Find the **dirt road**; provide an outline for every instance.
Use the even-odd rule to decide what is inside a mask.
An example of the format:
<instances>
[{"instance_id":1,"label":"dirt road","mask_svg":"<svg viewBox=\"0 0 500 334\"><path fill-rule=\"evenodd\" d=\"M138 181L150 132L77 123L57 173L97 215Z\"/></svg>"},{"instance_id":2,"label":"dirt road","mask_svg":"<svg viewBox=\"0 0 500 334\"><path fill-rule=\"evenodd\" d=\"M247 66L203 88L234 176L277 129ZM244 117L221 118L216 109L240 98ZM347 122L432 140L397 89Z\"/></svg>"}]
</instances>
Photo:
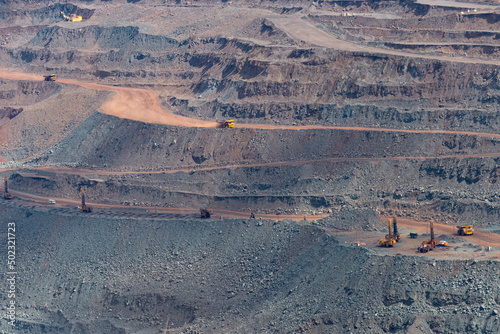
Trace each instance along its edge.
<instances>
[{"instance_id":1,"label":"dirt road","mask_svg":"<svg viewBox=\"0 0 500 334\"><path fill-rule=\"evenodd\" d=\"M263 163L243 164L233 164L221 166L214 166L200 167L196 166L174 169L149 171L111 171L95 169L88 169L53 166L47 166L35 168L35 169L54 173L58 173L78 175L116 175L139 174L173 174L179 172L207 171L216 170L241 168L264 167L297 166L321 162L334 162L365 161L376 162L387 161L410 160L443 159L450 158L469 158L492 157L500 157L500 152L498 153L470 154L464 155L451 155L437 156L415 157L406 157L402 156L394 157L372 158L365 158L361 157L353 158L348 158L338 157L309 160L291 161L280 161ZM18 168L0 168L0 171L18 170Z\"/></svg>"},{"instance_id":2,"label":"dirt road","mask_svg":"<svg viewBox=\"0 0 500 334\"><path fill-rule=\"evenodd\" d=\"M455 57L419 54L415 53L392 50L355 44L351 42L340 40L322 30L317 28L314 25L300 18L303 14L299 13L295 15L283 16L277 16L270 18L280 29L284 31L292 38L300 42L311 44L334 49L355 52L365 52L375 54L387 54L404 57L428 59L443 61L448 62L481 64L495 65L500 66L500 60L489 60L474 58L468 58L459 56Z\"/></svg>"},{"instance_id":3,"label":"dirt road","mask_svg":"<svg viewBox=\"0 0 500 334\"><path fill-rule=\"evenodd\" d=\"M199 209L187 208L172 208L144 206L129 206L108 204L94 203L87 202L87 204L97 209L119 209L123 211L125 209L142 209L146 212L152 213L179 214L189 214L196 215ZM48 197L39 196L17 191L10 191L13 195L29 202L21 203L18 204L30 206L34 204L38 206L67 207L75 207L79 205L80 201L61 198L50 197L55 200L57 205L48 205ZM486 247L493 247L500 248L500 234L483 232L475 230L474 235L464 237L464 239L472 243ZM406 218L398 218L398 225L401 227L411 228L420 234L428 233L428 222L415 220ZM212 217L216 219L221 217L226 218L250 218L250 213L219 209L213 210ZM290 219L298 221L304 220L304 215L286 215L256 214L256 219L268 219L275 220ZM456 235L457 230L455 226L435 223L434 227L436 235L442 234L451 235ZM330 214L324 214L320 215L307 215L307 220L317 220L328 216ZM382 219L392 218L382 216ZM100 210L95 210L97 214Z\"/></svg>"},{"instance_id":4,"label":"dirt road","mask_svg":"<svg viewBox=\"0 0 500 334\"><path fill-rule=\"evenodd\" d=\"M80 201L62 198L52 197L44 197L22 192L9 190L9 193L24 200L29 201L29 203L20 203L22 204L31 206L34 202L37 205L60 207L75 207L80 205ZM187 208L159 207L149 206L129 206L113 204L105 204L86 201L86 204L97 209L142 209L146 211L158 213L183 214L197 214L199 209ZM230 218L250 218L250 213L219 209L215 209L212 213L212 216L217 219L220 217ZM299 221L304 219L304 215L257 214L255 218L259 218L275 220L290 219ZM319 215L307 215L307 220L316 220L328 216L328 214L323 214ZM50 198L56 201L56 206L47 203Z\"/></svg>"},{"instance_id":5,"label":"dirt road","mask_svg":"<svg viewBox=\"0 0 500 334\"><path fill-rule=\"evenodd\" d=\"M149 123L191 127L205 127L214 128L218 126L218 122L195 119L177 115L161 107L157 98L153 92L147 90L131 88L110 86L67 79L58 79L56 82L81 86L90 89L108 91L113 91L116 93L107 101L102 106L100 112L122 118ZM500 138L500 134L485 133L458 131L434 130L414 130L379 128L356 127L334 126L288 126L261 124L237 124L237 128L295 130L324 129L359 131L395 132L410 133L449 134L467 135L494 138ZM43 81L43 77L35 75L16 72L12 72L4 70L0 70L0 78L16 80L22 80Z\"/></svg>"},{"instance_id":6,"label":"dirt road","mask_svg":"<svg viewBox=\"0 0 500 334\"><path fill-rule=\"evenodd\" d=\"M453 1L443 0L417 0L416 3L432 6L447 7L457 8L474 9L479 9L482 11L492 11L500 9L500 6L492 4L484 4L470 3Z\"/></svg>"}]
</instances>

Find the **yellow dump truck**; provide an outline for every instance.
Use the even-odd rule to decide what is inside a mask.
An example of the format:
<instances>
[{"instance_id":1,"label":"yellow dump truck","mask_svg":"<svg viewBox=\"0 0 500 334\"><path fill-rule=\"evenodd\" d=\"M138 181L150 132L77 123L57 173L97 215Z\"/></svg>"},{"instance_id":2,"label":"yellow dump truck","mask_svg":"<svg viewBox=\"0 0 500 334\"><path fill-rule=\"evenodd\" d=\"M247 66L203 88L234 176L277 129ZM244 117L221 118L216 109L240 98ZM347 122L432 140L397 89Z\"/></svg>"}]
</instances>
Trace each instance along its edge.
<instances>
[{"instance_id":1,"label":"yellow dump truck","mask_svg":"<svg viewBox=\"0 0 500 334\"><path fill-rule=\"evenodd\" d=\"M75 22L79 22L83 20L82 16L74 14L71 14L67 15L63 12L61 12L62 15L66 21Z\"/></svg>"},{"instance_id":2,"label":"yellow dump truck","mask_svg":"<svg viewBox=\"0 0 500 334\"><path fill-rule=\"evenodd\" d=\"M458 232L457 230L458 235L464 235L462 236L469 235L473 235L474 231L473 229L473 225L464 225L462 226L456 226L458 230Z\"/></svg>"},{"instance_id":3,"label":"yellow dump truck","mask_svg":"<svg viewBox=\"0 0 500 334\"><path fill-rule=\"evenodd\" d=\"M234 120L228 120L221 122L220 125L221 128L234 128Z\"/></svg>"},{"instance_id":4,"label":"yellow dump truck","mask_svg":"<svg viewBox=\"0 0 500 334\"><path fill-rule=\"evenodd\" d=\"M56 74L52 74L50 75L44 76L44 80L47 81L56 81Z\"/></svg>"}]
</instances>

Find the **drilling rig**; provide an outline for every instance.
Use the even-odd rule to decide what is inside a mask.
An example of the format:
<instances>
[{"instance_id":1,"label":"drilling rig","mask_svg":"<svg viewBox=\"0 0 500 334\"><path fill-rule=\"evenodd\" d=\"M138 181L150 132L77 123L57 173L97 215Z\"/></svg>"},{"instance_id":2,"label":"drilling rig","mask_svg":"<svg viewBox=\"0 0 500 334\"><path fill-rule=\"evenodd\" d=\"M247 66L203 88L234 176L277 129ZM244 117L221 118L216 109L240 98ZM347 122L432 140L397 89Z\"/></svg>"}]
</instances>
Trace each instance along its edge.
<instances>
[{"instance_id":1,"label":"drilling rig","mask_svg":"<svg viewBox=\"0 0 500 334\"><path fill-rule=\"evenodd\" d=\"M4 189L3 198L7 200L12 199L12 193L11 195L8 191L8 185L7 176L4 176Z\"/></svg>"},{"instance_id":2,"label":"drilling rig","mask_svg":"<svg viewBox=\"0 0 500 334\"><path fill-rule=\"evenodd\" d=\"M384 247L393 247L393 245L397 242L395 237L392 233L391 228L392 230L392 220L390 217L388 220L388 233L385 237L385 239L379 239L378 245Z\"/></svg>"},{"instance_id":3,"label":"drilling rig","mask_svg":"<svg viewBox=\"0 0 500 334\"><path fill-rule=\"evenodd\" d=\"M400 238L400 234L398 232L397 223L397 219L396 215L393 215L393 237L395 238L396 242L399 242Z\"/></svg>"},{"instance_id":4,"label":"drilling rig","mask_svg":"<svg viewBox=\"0 0 500 334\"><path fill-rule=\"evenodd\" d=\"M428 240L424 240L420 246L418 247L418 251L422 253L425 253L429 251L434 249L435 246L439 244L439 240L435 240L434 229L434 222L432 219L430 222L430 239Z\"/></svg>"},{"instance_id":5,"label":"drilling rig","mask_svg":"<svg viewBox=\"0 0 500 334\"><path fill-rule=\"evenodd\" d=\"M92 212L93 208L91 206L87 206L85 202L85 193L84 188L81 188L81 206L77 208L79 209L83 212Z\"/></svg>"}]
</instances>

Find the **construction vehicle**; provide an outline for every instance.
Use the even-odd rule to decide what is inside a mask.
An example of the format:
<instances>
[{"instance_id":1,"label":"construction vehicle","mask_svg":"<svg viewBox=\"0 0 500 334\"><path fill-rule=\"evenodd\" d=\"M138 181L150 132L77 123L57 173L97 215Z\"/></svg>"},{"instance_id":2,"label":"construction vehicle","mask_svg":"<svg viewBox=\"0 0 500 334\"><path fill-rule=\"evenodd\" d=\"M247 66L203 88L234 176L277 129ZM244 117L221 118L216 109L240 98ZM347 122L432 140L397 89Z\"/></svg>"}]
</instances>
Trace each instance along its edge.
<instances>
[{"instance_id":1,"label":"construction vehicle","mask_svg":"<svg viewBox=\"0 0 500 334\"><path fill-rule=\"evenodd\" d=\"M61 12L62 15L66 21L74 22L78 22L82 21L82 16L74 14L71 14L67 15L63 12Z\"/></svg>"},{"instance_id":2,"label":"construction vehicle","mask_svg":"<svg viewBox=\"0 0 500 334\"><path fill-rule=\"evenodd\" d=\"M200 209L199 213L201 218L210 218L212 213L212 210L206 209Z\"/></svg>"},{"instance_id":3,"label":"construction vehicle","mask_svg":"<svg viewBox=\"0 0 500 334\"><path fill-rule=\"evenodd\" d=\"M52 75L44 76L44 81L56 81L56 74L50 74Z\"/></svg>"},{"instance_id":4,"label":"construction vehicle","mask_svg":"<svg viewBox=\"0 0 500 334\"><path fill-rule=\"evenodd\" d=\"M473 235L474 232L473 225L464 225L462 226L456 226L458 230L457 232L459 236L460 235L464 236L467 235Z\"/></svg>"},{"instance_id":5,"label":"construction vehicle","mask_svg":"<svg viewBox=\"0 0 500 334\"><path fill-rule=\"evenodd\" d=\"M385 239L379 239L378 245L382 247L394 247L392 246L397 243L396 238L392 233L391 229L392 225L392 219L389 218L388 221L388 233L385 237Z\"/></svg>"},{"instance_id":6,"label":"construction vehicle","mask_svg":"<svg viewBox=\"0 0 500 334\"><path fill-rule=\"evenodd\" d=\"M81 202L81 206L77 208L79 209L83 212L92 212L93 208L90 206L86 205L85 200L85 192L83 186L81 189L81 194L82 198Z\"/></svg>"},{"instance_id":7,"label":"construction vehicle","mask_svg":"<svg viewBox=\"0 0 500 334\"><path fill-rule=\"evenodd\" d=\"M439 244L439 240L435 240L434 229L434 222L432 219L430 222L430 239L428 240L424 240L418 248L417 250L422 253L425 253L429 251L435 249L433 248Z\"/></svg>"},{"instance_id":8,"label":"construction vehicle","mask_svg":"<svg viewBox=\"0 0 500 334\"><path fill-rule=\"evenodd\" d=\"M4 176L4 187L3 198L7 200L12 199L12 193L11 195L8 191L8 185L7 176Z\"/></svg>"},{"instance_id":9,"label":"construction vehicle","mask_svg":"<svg viewBox=\"0 0 500 334\"><path fill-rule=\"evenodd\" d=\"M398 232L397 223L397 219L395 214L393 217L393 237L395 238L396 242L399 242L400 238L400 234Z\"/></svg>"},{"instance_id":10,"label":"construction vehicle","mask_svg":"<svg viewBox=\"0 0 500 334\"><path fill-rule=\"evenodd\" d=\"M234 128L234 120L228 120L221 122L220 125L221 128Z\"/></svg>"}]
</instances>

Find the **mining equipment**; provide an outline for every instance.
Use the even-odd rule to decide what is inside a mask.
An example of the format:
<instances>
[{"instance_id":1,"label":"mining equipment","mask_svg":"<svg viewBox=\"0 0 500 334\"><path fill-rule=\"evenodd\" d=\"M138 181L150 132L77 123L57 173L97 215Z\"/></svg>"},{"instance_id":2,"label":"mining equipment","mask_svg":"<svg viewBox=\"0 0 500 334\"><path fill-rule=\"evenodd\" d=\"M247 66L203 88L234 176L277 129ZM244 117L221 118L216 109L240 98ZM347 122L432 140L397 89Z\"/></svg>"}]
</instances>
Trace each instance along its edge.
<instances>
[{"instance_id":1,"label":"mining equipment","mask_svg":"<svg viewBox=\"0 0 500 334\"><path fill-rule=\"evenodd\" d=\"M79 209L83 212L92 212L93 208L91 206L87 206L85 202L85 193L84 188L81 188L81 194L82 198L81 202L81 206L77 208Z\"/></svg>"},{"instance_id":2,"label":"mining equipment","mask_svg":"<svg viewBox=\"0 0 500 334\"><path fill-rule=\"evenodd\" d=\"M388 233L385 237L385 239L379 239L378 245L382 247L393 247L393 245L397 243L396 239L392 233L391 228L392 223L392 219L389 218L388 221Z\"/></svg>"},{"instance_id":3,"label":"mining equipment","mask_svg":"<svg viewBox=\"0 0 500 334\"><path fill-rule=\"evenodd\" d=\"M400 238L400 234L398 233L397 224L397 219L395 214L393 217L393 237L395 238L396 242L399 242Z\"/></svg>"},{"instance_id":4,"label":"mining equipment","mask_svg":"<svg viewBox=\"0 0 500 334\"><path fill-rule=\"evenodd\" d=\"M71 14L67 15L63 12L61 12L62 15L66 21L74 22L78 22L82 21L82 16L74 14Z\"/></svg>"},{"instance_id":5,"label":"mining equipment","mask_svg":"<svg viewBox=\"0 0 500 334\"><path fill-rule=\"evenodd\" d=\"M425 253L429 251L435 249L433 248L439 244L439 240L435 240L434 229L434 222L432 219L430 222L430 231L431 235L429 240L424 240L418 248L417 250L422 253Z\"/></svg>"},{"instance_id":6,"label":"mining equipment","mask_svg":"<svg viewBox=\"0 0 500 334\"><path fill-rule=\"evenodd\" d=\"M12 193L11 195L8 191L8 185L7 176L4 176L4 187L3 198L7 200L12 199Z\"/></svg>"},{"instance_id":7,"label":"mining equipment","mask_svg":"<svg viewBox=\"0 0 500 334\"><path fill-rule=\"evenodd\" d=\"M474 232L473 225L465 225L463 226L456 226L458 230L457 232L459 236L460 235L464 236L467 235L473 235Z\"/></svg>"},{"instance_id":8,"label":"mining equipment","mask_svg":"<svg viewBox=\"0 0 500 334\"><path fill-rule=\"evenodd\" d=\"M56 74L52 74L50 75L44 76L44 81L56 81Z\"/></svg>"},{"instance_id":9,"label":"mining equipment","mask_svg":"<svg viewBox=\"0 0 500 334\"><path fill-rule=\"evenodd\" d=\"M228 120L221 122L220 125L221 128L234 128L234 120Z\"/></svg>"},{"instance_id":10,"label":"mining equipment","mask_svg":"<svg viewBox=\"0 0 500 334\"><path fill-rule=\"evenodd\" d=\"M210 218L212 213L212 210L206 209L200 209L199 212L201 218Z\"/></svg>"}]
</instances>

